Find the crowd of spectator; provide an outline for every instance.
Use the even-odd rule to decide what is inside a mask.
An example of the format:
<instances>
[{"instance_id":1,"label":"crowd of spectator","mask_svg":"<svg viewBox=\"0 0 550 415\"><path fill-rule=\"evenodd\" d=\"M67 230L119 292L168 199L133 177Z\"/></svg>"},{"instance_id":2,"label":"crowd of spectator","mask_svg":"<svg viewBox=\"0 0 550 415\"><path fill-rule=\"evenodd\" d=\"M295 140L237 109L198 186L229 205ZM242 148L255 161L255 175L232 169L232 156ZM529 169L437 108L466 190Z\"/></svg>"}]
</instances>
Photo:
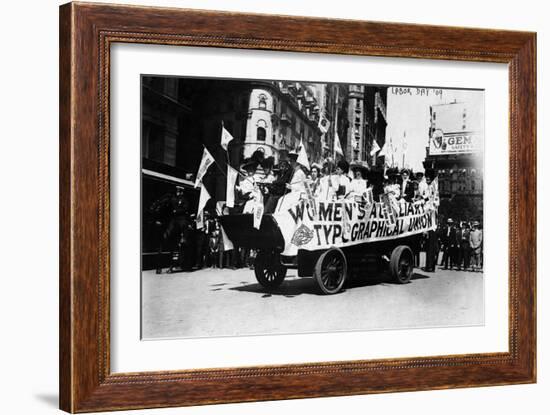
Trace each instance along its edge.
<instances>
[{"instance_id":1,"label":"crowd of spectator","mask_svg":"<svg viewBox=\"0 0 550 415\"><path fill-rule=\"evenodd\" d=\"M448 218L444 226L440 226L438 231L439 249L441 260L439 265L444 269L450 269L476 271L481 271L483 268L483 232L479 221L462 221L456 224L452 218Z\"/></svg>"}]
</instances>

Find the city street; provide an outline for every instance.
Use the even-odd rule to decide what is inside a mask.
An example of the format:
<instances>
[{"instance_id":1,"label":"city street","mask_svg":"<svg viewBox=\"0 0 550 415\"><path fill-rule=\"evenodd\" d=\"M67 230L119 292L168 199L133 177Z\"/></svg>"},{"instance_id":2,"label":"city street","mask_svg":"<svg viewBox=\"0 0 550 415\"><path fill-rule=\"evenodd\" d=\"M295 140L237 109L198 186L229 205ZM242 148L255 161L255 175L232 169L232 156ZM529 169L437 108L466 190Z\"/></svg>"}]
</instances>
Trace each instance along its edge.
<instances>
[{"instance_id":1,"label":"city street","mask_svg":"<svg viewBox=\"0 0 550 415\"><path fill-rule=\"evenodd\" d=\"M410 283L403 285L395 284L385 275L351 284L339 294L328 296L319 294L313 278L298 278L295 270L290 270L283 284L274 292L270 293L256 282L253 271L245 268L236 270L210 268L193 272L156 275L154 271L143 271L143 338L195 337L361 330L474 325L482 325L484 316L483 273L439 269L434 273L426 273L416 268Z\"/></svg>"}]
</instances>

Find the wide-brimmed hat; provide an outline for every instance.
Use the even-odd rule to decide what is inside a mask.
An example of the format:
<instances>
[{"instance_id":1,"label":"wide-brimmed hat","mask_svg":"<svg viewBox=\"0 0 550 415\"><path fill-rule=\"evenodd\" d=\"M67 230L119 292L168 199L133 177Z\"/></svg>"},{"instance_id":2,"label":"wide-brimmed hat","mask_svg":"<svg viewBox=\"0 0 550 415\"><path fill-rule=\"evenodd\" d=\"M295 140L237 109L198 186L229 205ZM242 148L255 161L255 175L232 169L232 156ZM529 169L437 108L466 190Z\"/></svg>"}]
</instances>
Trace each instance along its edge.
<instances>
[{"instance_id":1,"label":"wide-brimmed hat","mask_svg":"<svg viewBox=\"0 0 550 415\"><path fill-rule=\"evenodd\" d=\"M257 161L253 160L249 160L247 161L241 165L241 169L245 171L254 171L257 169L258 163Z\"/></svg>"},{"instance_id":2,"label":"wide-brimmed hat","mask_svg":"<svg viewBox=\"0 0 550 415\"><path fill-rule=\"evenodd\" d=\"M323 163L323 168L325 168L329 170L329 171L333 171L335 167L333 162L328 160Z\"/></svg>"},{"instance_id":3,"label":"wide-brimmed hat","mask_svg":"<svg viewBox=\"0 0 550 415\"><path fill-rule=\"evenodd\" d=\"M370 170L365 166L361 164L352 163L349 167L350 170L354 172L356 171L360 171L364 177L368 172Z\"/></svg>"},{"instance_id":4,"label":"wide-brimmed hat","mask_svg":"<svg viewBox=\"0 0 550 415\"><path fill-rule=\"evenodd\" d=\"M448 218L447 221L447 223L454 223L453 219L452 218Z\"/></svg>"},{"instance_id":5,"label":"wide-brimmed hat","mask_svg":"<svg viewBox=\"0 0 550 415\"><path fill-rule=\"evenodd\" d=\"M288 158L294 161L296 161L298 157L298 153L295 151L290 151L288 154Z\"/></svg>"},{"instance_id":6,"label":"wide-brimmed hat","mask_svg":"<svg viewBox=\"0 0 550 415\"><path fill-rule=\"evenodd\" d=\"M314 169L312 168L317 168L320 173L322 169L322 166L320 164L316 163L312 163L310 166L310 170Z\"/></svg>"},{"instance_id":7,"label":"wide-brimmed hat","mask_svg":"<svg viewBox=\"0 0 550 415\"><path fill-rule=\"evenodd\" d=\"M349 169L349 165L347 161L343 160L339 160L337 164L337 167L344 171L346 173L347 173Z\"/></svg>"},{"instance_id":8,"label":"wide-brimmed hat","mask_svg":"<svg viewBox=\"0 0 550 415\"><path fill-rule=\"evenodd\" d=\"M436 178L437 177L437 173L435 169L430 168L426 168L428 169L425 169L425 177L430 179L432 180Z\"/></svg>"},{"instance_id":9,"label":"wide-brimmed hat","mask_svg":"<svg viewBox=\"0 0 550 415\"><path fill-rule=\"evenodd\" d=\"M260 163L263 169L266 170L272 169L274 165L274 157L272 156L270 156L266 158Z\"/></svg>"}]
</instances>

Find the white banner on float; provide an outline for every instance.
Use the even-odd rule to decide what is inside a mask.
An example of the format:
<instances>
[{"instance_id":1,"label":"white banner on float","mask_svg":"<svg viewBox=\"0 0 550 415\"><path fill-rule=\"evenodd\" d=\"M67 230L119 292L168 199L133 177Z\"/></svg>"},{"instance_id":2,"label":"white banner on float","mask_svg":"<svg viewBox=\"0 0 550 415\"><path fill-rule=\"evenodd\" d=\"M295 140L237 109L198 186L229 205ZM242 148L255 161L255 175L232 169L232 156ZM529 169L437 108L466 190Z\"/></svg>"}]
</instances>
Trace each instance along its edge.
<instances>
[{"instance_id":1,"label":"white banner on float","mask_svg":"<svg viewBox=\"0 0 550 415\"><path fill-rule=\"evenodd\" d=\"M388 207L385 203L377 202L372 205L348 201L320 201L303 199L296 203L281 209L273 215L280 229L285 241L285 249L282 255L296 255L298 249L313 250L327 249L333 246L346 247L364 243L395 239L435 230L437 226L436 210L430 204L423 201L409 202L402 200L396 203L396 209ZM394 218L390 219L389 214L390 210Z\"/></svg>"}]
</instances>

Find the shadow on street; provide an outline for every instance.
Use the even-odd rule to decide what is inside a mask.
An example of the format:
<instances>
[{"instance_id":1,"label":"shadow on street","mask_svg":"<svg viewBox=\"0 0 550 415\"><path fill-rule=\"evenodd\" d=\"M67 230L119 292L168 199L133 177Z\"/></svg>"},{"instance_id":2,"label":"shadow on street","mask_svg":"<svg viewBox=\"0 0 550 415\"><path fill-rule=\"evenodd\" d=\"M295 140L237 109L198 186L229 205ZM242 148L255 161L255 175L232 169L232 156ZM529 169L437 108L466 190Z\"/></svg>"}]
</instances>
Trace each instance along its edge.
<instances>
[{"instance_id":1,"label":"shadow on street","mask_svg":"<svg viewBox=\"0 0 550 415\"><path fill-rule=\"evenodd\" d=\"M254 293L258 294L265 298L273 296L282 296L290 298L305 294L308 295L323 296L313 277L296 278L295 276L289 276L295 278L285 280L280 286L273 290L268 290L258 283L254 283L250 284L243 282L241 286L228 288L229 290ZM338 295L343 293L348 289L358 288L382 284L400 285L392 279L389 273L382 273L375 277L366 277L354 276L347 281L344 288L338 293L333 295ZM417 273L412 274L411 281L423 279L429 279L430 277L426 275ZM224 284L217 284L218 287L211 291L221 290Z\"/></svg>"}]
</instances>

